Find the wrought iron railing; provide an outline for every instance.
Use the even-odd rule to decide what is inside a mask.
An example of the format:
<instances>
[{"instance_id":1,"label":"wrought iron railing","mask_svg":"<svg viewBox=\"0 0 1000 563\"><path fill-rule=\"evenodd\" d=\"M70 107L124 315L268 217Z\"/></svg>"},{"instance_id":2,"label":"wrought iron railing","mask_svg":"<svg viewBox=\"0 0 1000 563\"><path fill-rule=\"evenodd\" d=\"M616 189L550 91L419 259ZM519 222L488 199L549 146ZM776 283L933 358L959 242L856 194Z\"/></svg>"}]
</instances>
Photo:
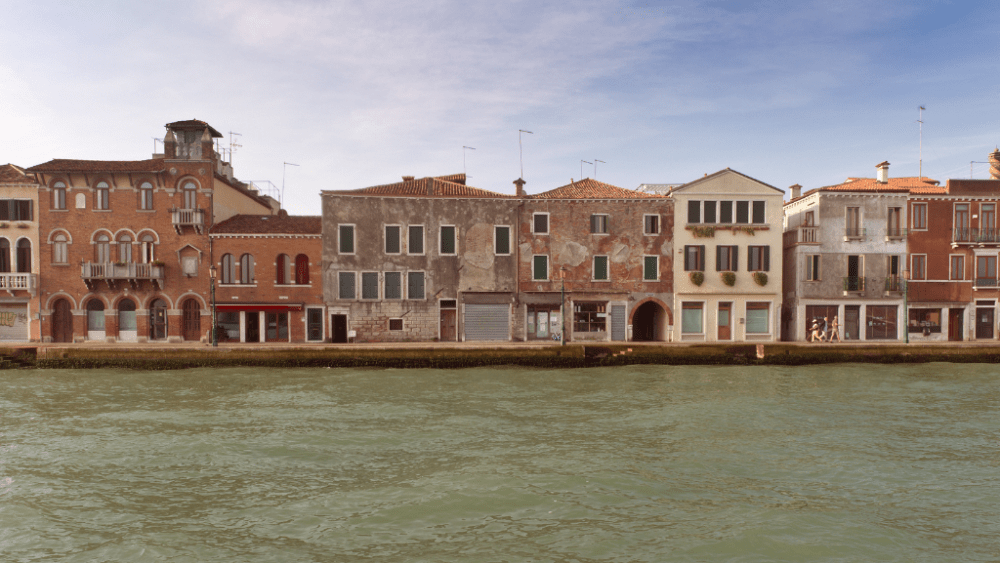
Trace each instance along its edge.
<instances>
[{"instance_id":1,"label":"wrought iron railing","mask_svg":"<svg viewBox=\"0 0 1000 563\"><path fill-rule=\"evenodd\" d=\"M886 230L886 236L889 238L904 238L907 233L906 229L898 227L888 227Z\"/></svg>"},{"instance_id":2,"label":"wrought iron railing","mask_svg":"<svg viewBox=\"0 0 1000 563\"><path fill-rule=\"evenodd\" d=\"M995 277L991 278L981 278L977 277L975 280L975 287L998 287L997 279Z\"/></svg>"},{"instance_id":3,"label":"wrought iron railing","mask_svg":"<svg viewBox=\"0 0 1000 563\"><path fill-rule=\"evenodd\" d=\"M906 280L900 276L890 276L884 279L884 288L886 292L903 292L905 287Z\"/></svg>"},{"instance_id":4,"label":"wrought iron railing","mask_svg":"<svg viewBox=\"0 0 1000 563\"><path fill-rule=\"evenodd\" d=\"M854 292L864 291L865 287L865 278L857 276L849 276L843 278L843 291Z\"/></svg>"},{"instance_id":5,"label":"wrought iron railing","mask_svg":"<svg viewBox=\"0 0 1000 563\"><path fill-rule=\"evenodd\" d=\"M953 238L952 242L967 243L1000 243L1000 230L993 228L978 229L964 228L956 228L953 232Z\"/></svg>"},{"instance_id":6,"label":"wrought iron railing","mask_svg":"<svg viewBox=\"0 0 1000 563\"><path fill-rule=\"evenodd\" d=\"M845 228L845 236L848 238L863 238L865 235L865 228L851 227Z\"/></svg>"}]
</instances>

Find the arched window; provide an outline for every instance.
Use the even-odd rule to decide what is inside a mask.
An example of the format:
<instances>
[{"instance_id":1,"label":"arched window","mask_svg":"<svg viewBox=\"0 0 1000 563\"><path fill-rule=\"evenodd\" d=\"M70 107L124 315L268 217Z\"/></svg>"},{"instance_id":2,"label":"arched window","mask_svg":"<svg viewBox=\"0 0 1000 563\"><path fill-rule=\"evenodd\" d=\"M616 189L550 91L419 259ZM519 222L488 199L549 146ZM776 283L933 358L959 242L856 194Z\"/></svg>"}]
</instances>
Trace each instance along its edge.
<instances>
[{"instance_id":1,"label":"arched window","mask_svg":"<svg viewBox=\"0 0 1000 563\"><path fill-rule=\"evenodd\" d=\"M110 262L110 237L105 234L99 234L95 240L95 262L100 263L106 263Z\"/></svg>"},{"instance_id":2,"label":"arched window","mask_svg":"<svg viewBox=\"0 0 1000 563\"><path fill-rule=\"evenodd\" d=\"M31 242L27 239L23 238L17 242L17 271L20 273L31 273Z\"/></svg>"},{"instance_id":3,"label":"arched window","mask_svg":"<svg viewBox=\"0 0 1000 563\"><path fill-rule=\"evenodd\" d=\"M304 285L309 284L309 261L307 256L303 254L296 255L295 264L295 283L297 284Z\"/></svg>"},{"instance_id":4,"label":"arched window","mask_svg":"<svg viewBox=\"0 0 1000 563\"><path fill-rule=\"evenodd\" d=\"M126 234L121 234L118 239L118 262L132 262L132 239L130 235Z\"/></svg>"},{"instance_id":5,"label":"arched window","mask_svg":"<svg viewBox=\"0 0 1000 563\"><path fill-rule=\"evenodd\" d=\"M254 282L254 260L252 254L244 254L240 259L239 283L246 284L250 284Z\"/></svg>"},{"instance_id":6,"label":"arched window","mask_svg":"<svg viewBox=\"0 0 1000 563\"><path fill-rule=\"evenodd\" d=\"M91 299L87 305L87 327L88 331L105 331L104 304L100 299Z\"/></svg>"},{"instance_id":7,"label":"arched window","mask_svg":"<svg viewBox=\"0 0 1000 563\"><path fill-rule=\"evenodd\" d=\"M147 182L143 182L139 188L139 209L146 210L153 210L153 187L151 183Z\"/></svg>"},{"instance_id":8,"label":"arched window","mask_svg":"<svg viewBox=\"0 0 1000 563\"><path fill-rule=\"evenodd\" d=\"M286 284L290 283L291 275L291 263L288 255L284 254L280 254L277 258L276 271L276 284Z\"/></svg>"},{"instance_id":9,"label":"arched window","mask_svg":"<svg viewBox=\"0 0 1000 563\"><path fill-rule=\"evenodd\" d=\"M68 237L63 233L59 233L53 236L53 252L52 259L53 263L62 264L68 263Z\"/></svg>"},{"instance_id":10,"label":"arched window","mask_svg":"<svg viewBox=\"0 0 1000 563\"><path fill-rule=\"evenodd\" d=\"M109 193L110 189L108 184L102 181L97 184L95 192L95 209L104 210L110 209L109 202Z\"/></svg>"},{"instance_id":11,"label":"arched window","mask_svg":"<svg viewBox=\"0 0 1000 563\"><path fill-rule=\"evenodd\" d=\"M197 209L197 194L196 185L192 182L188 182L183 185L184 209Z\"/></svg>"},{"instance_id":12,"label":"arched window","mask_svg":"<svg viewBox=\"0 0 1000 563\"><path fill-rule=\"evenodd\" d=\"M66 186L62 181L54 183L53 187L52 208L61 210L66 208Z\"/></svg>"},{"instance_id":13,"label":"arched window","mask_svg":"<svg viewBox=\"0 0 1000 563\"><path fill-rule=\"evenodd\" d=\"M230 284L235 283L235 266L233 256L230 254L224 254L222 258L221 271L221 284Z\"/></svg>"},{"instance_id":14,"label":"arched window","mask_svg":"<svg viewBox=\"0 0 1000 563\"><path fill-rule=\"evenodd\" d=\"M0 272L7 273L12 272L11 253L10 242L5 238L0 238Z\"/></svg>"},{"instance_id":15,"label":"arched window","mask_svg":"<svg viewBox=\"0 0 1000 563\"><path fill-rule=\"evenodd\" d=\"M145 263L149 263L155 260L154 254L155 238L149 234L145 234L140 237L141 254L142 262Z\"/></svg>"}]
</instances>

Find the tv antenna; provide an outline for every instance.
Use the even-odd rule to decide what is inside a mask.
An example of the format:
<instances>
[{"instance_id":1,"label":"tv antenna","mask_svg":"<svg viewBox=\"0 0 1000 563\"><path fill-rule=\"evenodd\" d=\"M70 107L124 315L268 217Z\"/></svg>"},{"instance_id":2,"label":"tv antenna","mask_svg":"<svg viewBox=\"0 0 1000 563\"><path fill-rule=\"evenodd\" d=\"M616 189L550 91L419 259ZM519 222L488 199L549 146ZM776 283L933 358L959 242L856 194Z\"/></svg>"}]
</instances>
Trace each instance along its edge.
<instances>
[{"instance_id":1,"label":"tv antenna","mask_svg":"<svg viewBox=\"0 0 1000 563\"><path fill-rule=\"evenodd\" d=\"M281 204L283 205L284 194L285 188L285 179L287 167L289 165L298 167L301 165L285 162L283 164L282 191L281 192Z\"/></svg>"},{"instance_id":2,"label":"tv antenna","mask_svg":"<svg viewBox=\"0 0 1000 563\"><path fill-rule=\"evenodd\" d=\"M601 160L595 159L594 164L594 178L596 179L597 164L595 164L599 162L602 163L606 163L606 162Z\"/></svg>"},{"instance_id":3,"label":"tv antenna","mask_svg":"<svg viewBox=\"0 0 1000 563\"><path fill-rule=\"evenodd\" d=\"M919 157L918 174L921 179L922 177L922 128L923 122L922 117L922 113L926 108L922 104L919 108L919 117L917 122L919 123L920 138L919 145Z\"/></svg>"},{"instance_id":4,"label":"tv antenna","mask_svg":"<svg viewBox=\"0 0 1000 563\"><path fill-rule=\"evenodd\" d=\"M468 178L470 177L467 175L466 166L466 151L467 149L472 150L477 150L473 147L467 146L463 146L463 174L465 174L467 179Z\"/></svg>"},{"instance_id":5,"label":"tv antenna","mask_svg":"<svg viewBox=\"0 0 1000 563\"><path fill-rule=\"evenodd\" d=\"M230 137L229 158L229 163L232 164L233 152L239 148L243 146L236 142L233 138L233 136L241 136L241 134L230 131L229 133Z\"/></svg>"},{"instance_id":6,"label":"tv antenna","mask_svg":"<svg viewBox=\"0 0 1000 563\"><path fill-rule=\"evenodd\" d=\"M583 174L582 169L584 163L593 165L594 163L580 159L581 173L580 175L582 181L584 178Z\"/></svg>"},{"instance_id":7,"label":"tv antenna","mask_svg":"<svg viewBox=\"0 0 1000 563\"><path fill-rule=\"evenodd\" d=\"M521 133L533 134L533 132L525 130L519 130L519 142L520 164L521 168L520 177L523 181L523 148L521 138Z\"/></svg>"},{"instance_id":8,"label":"tv antenna","mask_svg":"<svg viewBox=\"0 0 1000 563\"><path fill-rule=\"evenodd\" d=\"M164 139L160 138L153 137L154 145L153 154L157 154L156 149L156 144L158 140L161 144L162 146L163 140Z\"/></svg>"}]
</instances>

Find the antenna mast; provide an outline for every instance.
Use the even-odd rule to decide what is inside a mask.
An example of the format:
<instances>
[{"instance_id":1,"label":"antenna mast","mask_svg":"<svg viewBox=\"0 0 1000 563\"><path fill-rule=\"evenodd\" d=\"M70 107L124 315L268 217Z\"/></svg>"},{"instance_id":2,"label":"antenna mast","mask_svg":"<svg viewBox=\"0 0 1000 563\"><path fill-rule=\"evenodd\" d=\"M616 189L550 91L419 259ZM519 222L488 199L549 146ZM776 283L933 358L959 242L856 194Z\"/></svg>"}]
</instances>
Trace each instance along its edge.
<instances>
[{"instance_id":1,"label":"antenna mast","mask_svg":"<svg viewBox=\"0 0 1000 563\"><path fill-rule=\"evenodd\" d=\"M583 173L582 171L582 167L584 163L591 164L593 165L594 163L581 159L580 161L581 171L581 175L580 173L581 180L584 179Z\"/></svg>"},{"instance_id":2,"label":"antenna mast","mask_svg":"<svg viewBox=\"0 0 1000 563\"><path fill-rule=\"evenodd\" d=\"M533 132L525 130L519 130L519 142L520 164L521 168L520 177L523 181L523 148L521 138L521 133L533 134Z\"/></svg>"},{"instance_id":3,"label":"antenna mast","mask_svg":"<svg viewBox=\"0 0 1000 563\"><path fill-rule=\"evenodd\" d=\"M235 150L243 146L234 141L233 136L241 136L241 134L230 131L229 133L230 137L229 160L230 166L232 163L232 157L234 150Z\"/></svg>"},{"instance_id":4,"label":"antenna mast","mask_svg":"<svg viewBox=\"0 0 1000 563\"><path fill-rule=\"evenodd\" d=\"M923 122L922 117L922 113L926 108L922 104L919 108L919 119L918 119L920 135L919 148L919 160L918 173L920 178L922 178L922 128Z\"/></svg>"},{"instance_id":5,"label":"antenna mast","mask_svg":"<svg viewBox=\"0 0 1000 563\"><path fill-rule=\"evenodd\" d=\"M605 163L607 162L597 159L595 159L594 164L594 178L596 179L597 164L595 164L599 162L601 163Z\"/></svg>"},{"instance_id":6,"label":"antenna mast","mask_svg":"<svg viewBox=\"0 0 1000 563\"><path fill-rule=\"evenodd\" d=\"M280 203L283 205L285 185L285 172L288 165L299 167L299 165L291 163L285 162L283 164L282 191L281 189L281 199Z\"/></svg>"},{"instance_id":7,"label":"antenna mast","mask_svg":"<svg viewBox=\"0 0 1000 563\"><path fill-rule=\"evenodd\" d=\"M470 177L467 175L466 164L466 149L477 150L473 147L467 146L463 146L463 174L465 174L467 179Z\"/></svg>"}]
</instances>

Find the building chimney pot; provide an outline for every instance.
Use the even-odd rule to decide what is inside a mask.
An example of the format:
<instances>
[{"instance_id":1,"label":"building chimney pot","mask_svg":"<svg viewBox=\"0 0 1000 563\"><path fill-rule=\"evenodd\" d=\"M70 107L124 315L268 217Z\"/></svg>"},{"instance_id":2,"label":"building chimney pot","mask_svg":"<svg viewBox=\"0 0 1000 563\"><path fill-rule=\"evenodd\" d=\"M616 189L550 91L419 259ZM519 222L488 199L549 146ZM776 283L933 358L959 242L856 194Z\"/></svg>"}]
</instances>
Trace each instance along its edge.
<instances>
[{"instance_id":1,"label":"building chimney pot","mask_svg":"<svg viewBox=\"0 0 1000 563\"><path fill-rule=\"evenodd\" d=\"M877 165L877 182L883 184L888 182L888 175L890 163L884 160L883 162Z\"/></svg>"},{"instance_id":2,"label":"building chimney pot","mask_svg":"<svg viewBox=\"0 0 1000 563\"><path fill-rule=\"evenodd\" d=\"M517 197L524 197L525 194L524 189L524 184L527 182L523 178L519 178L513 182L516 187L515 193Z\"/></svg>"},{"instance_id":3,"label":"building chimney pot","mask_svg":"<svg viewBox=\"0 0 1000 563\"><path fill-rule=\"evenodd\" d=\"M790 189L790 199L798 199L801 195L801 190L802 186L798 184L790 186L789 191Z\"/></svg>"},{"instance_id":4,"label":"building chimney pot","mask_svg":"<svg viewBox=\"0 0 1000 563\"><path fill-rule=\"evenodd\" d=\"M414 180L415 178L415 176L404 176L406 175L402 176L402 180L405 182L409 182Z\"/></svg>"}]
</instances>

